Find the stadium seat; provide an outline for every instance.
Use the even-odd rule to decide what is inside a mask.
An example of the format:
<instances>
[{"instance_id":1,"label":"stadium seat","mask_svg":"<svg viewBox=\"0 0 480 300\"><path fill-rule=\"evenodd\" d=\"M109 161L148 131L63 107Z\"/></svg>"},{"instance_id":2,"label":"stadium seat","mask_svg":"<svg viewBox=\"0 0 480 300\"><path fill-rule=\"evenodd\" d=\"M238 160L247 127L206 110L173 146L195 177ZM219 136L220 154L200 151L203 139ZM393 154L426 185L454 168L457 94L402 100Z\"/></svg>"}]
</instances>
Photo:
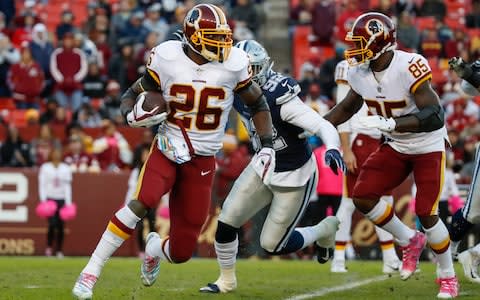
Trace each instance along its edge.
<instances>
[{"instance_id":1,"label":"stadium seat","mask_svg":"<svg viewBox=\"0 0 480 300\"><path fill-rule=\"evenodd\" d=\"M15 110L16 108L15 101L11 98L0 98L0 110L6 109L7 110Z\"/></svg>"},{"instance_id":2,"label":"stadium seat","mask_svg":"<svg viewBox=\"0 0 480 300\"><path fill-rule=\"evenodd\" d=\"M415 19L416 23L416 24L419 31L423 31L425 29L431 29L435 28L435 24L436 22L434 17L419 17Z\"/></svg>"},{"instance_id":3,"label":"stadium seat","mask_svg":"<svg viewBox=\"0 0 480 300\"><path fill-rule=\"evenodd\" d=\"M25 116L25 112L26 110L17 109L10 112L10 116L9 118L10 122L14 124L18 128L27 126L27 120Z\"/></svg>"}]
</instances>

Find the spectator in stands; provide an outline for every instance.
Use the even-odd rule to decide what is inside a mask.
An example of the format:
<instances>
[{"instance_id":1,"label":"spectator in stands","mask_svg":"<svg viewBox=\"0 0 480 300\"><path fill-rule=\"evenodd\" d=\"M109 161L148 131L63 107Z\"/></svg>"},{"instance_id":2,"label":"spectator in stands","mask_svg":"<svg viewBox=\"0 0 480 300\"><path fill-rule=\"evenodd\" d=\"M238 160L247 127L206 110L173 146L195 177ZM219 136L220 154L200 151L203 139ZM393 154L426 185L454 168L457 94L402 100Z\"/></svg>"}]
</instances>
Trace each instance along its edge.
<instances>
[{"instance_id":1,"label":"spectator in stands","mask_svg":"<svg viewBox=\"0 0 480 300\"><path fill-rule=\"evenodd\" d=\"M395 13L395 8L393 5L391 0L379 0L378 3L378 5L372 9L372 11L381 13L390 17L393 18L396 16Z\"/></svg>"},{"instance_id":2,"label":"spectator in stands","mask_svg":"<svg viewBox=\"0 0 480 300\"><path fill-rule=\"evenodd\" d=\"M448 72L447 81L443 84L439 90L441 97L441 102L443 106L449 108L449 103L457 99L467 97L469 98L463 91L461 88L461 82L462 80L454 71L450 70ZM447 111L446 116L448 116L454 109Z\"/></svg>"},{"instance_id":3,"label":"spectator in stands","mask_svg":"<svg viewBox=\"0 0 480 300\"><path fill-rule=\"evenodd\" d=\"M468 36L464 30L459 28L454 31L454 35L453 39L445 41L444 47L445 57L459 57L462 50L467 50L467 52L470 48L470 40Z\"/></svg>"},{"instance_id":4,"label":"spectator in stands","mask_svg":"<svg viewBox=\"0 0 480 300\"><path fill-rule=\"evenodd\" d=\"M414 0L397 0L395 4L395 10L397 17L401 18L402 13L407 12L409 15L414 16L418 16L419 14L419 9L417 5L418 1Z\"/></svg>"},{"instance_id":5,"label":"spectator in stands","mask_svg":"<svg viewBox=\"0 0 480 300\"><path fill-rule=\"evenodd\" d=\"M77 123L73 122L66 126L66 136L70 137L71 136L79 136L81 139L83 148L86 153L92 155L93 153L93 138L85 132L81 126Z\"/></svg>"},{"instance_id":6,"label":"spectator in stands","mask_svg":"<svg viewBox=\"0 0 480 300\"><path fill-rule=\"evenodd\" d=\"M335 73L335 69L337 64L344 59L344 52L346 48L344 43L335 43L335 56L326 60L322 65L320 69L319 80L322 90L325 95L331 99L333 99L333 90L336 86L333 74Z\"/></svg>"},{"instance_id":7,"label":"spectator in stands","mask_svg":"<svg viewBox=\"0 0 480 300\"><path fill-rule=\"evenodd\" d=\"M131 164L132 158L132 153L128 143L120 132L118 132L113 122L109 120L104 120L103 129L103 135L94 141L93 146L93 152L96 156L99 162L101 169L107 171L117 172Z\"/></svg>"},{"instance_id":8,"label":"spectator in stands","mask_svg":"<svg viewBox=\"0 0 480 300\"><path fill-rule=\"evenodd\" d=\"M83 81L83 96L90 98L103 98L105 95L105 89L107 81L106 76L101 74L98 66L95 62L91 62L88 66L88 71L86 76Z\"/></svg>"},{"instance_id":9,"label":"spectator in stands","mask_svg":"<svg viewBox=\"0 0 480 300\"><path fill-rule=\"evenodd\" d=\"M312 63L308 62L306 62L301 66L300 73L299 83L301 90L298 96L302 99L306 99L305 98L309 90L311 84L316 83L314 82L319 83L316 73L315 67Z\"/></svg>"},{"instance_id":10,"label":"spectator in stands","mask_svg":"<svg viewBox=\"0 0 480 300\"><path fill-rule=\"evenodd\" d=\"M93 157L84 151L82 140L80 136L74 134L69 137L68 142L69 140L67 151L64 155L63 160L70 168L74 172L78 172L82 173L84 172L88 172L91 167L92 163Z\"/></svg>"},{"instance_id":11,"label":"spectator in stands","mask_svg":"<svg viewBox=\"0 0 480 300\"><path fill-rule=\"evenodd\" d=\"M23 25L21 26L17 26L12 35L11 34L12 42L13 46L17 48L21 47L22 42L26 41L29 42L32 40L32 31L33 27L35 24L35 19L36 15L32 12L27 12L23 17Z\"/></svg>"},{"instance_id":12,"label":"spectator in stands","mask_svg":"<svg viewBox=\"0 0 480 300\"><path fill-rule=\"evenodd\" d=\"M44 74L39 64L33 60L28 41L23 41L21 49L21 57L20 62L11 66L8 76L8 83L14 100L18 109L25 109L32 108L39 109L40 96L45 84L45 79Z\"/></svg>"},{"instance_id":13,"label":"spectator in stands","mask_svg":"<svg viewBox=\"0 0 480 300\"><path fill-rule=\"evenodd\" d=\"M344 10L339 14L336 20L335 31L335 37L337 42L343 42L345 38L346 34L351 28L356 18L362 14L362 11L358 7L358 0L352 0L350 1L346 1L346 6Z\"/></svg>"},{"instance_id":14,"label":"spectator in stands","mask_svg":"<svg viewBox=\"0 0 480 300\"><path fill-rule=\"evenodd\" d=\"M403 49L407 51L415 51L418 49L420 41L420 35L414 23L414 19L412 15L406 10L400 14L400 16L397 27L397 40L399 49Z\"/></svg>"},{"instance_id":15,"label":"spectator in stands","mask_svg":"<svg viewBox=\"0 0 480 300\"><path fill-rule=\"evenodd\" d=\"M69 111L64 107L59 106L56 110L55 112L55 116L54 117L50 123L50 125L55 126L63 126L63 127L68 125L70 121L71 117L71 112Z\"/></svg>"},{"instance_id":16,"label":"spectator in stands","mask_svg":"<svg viewBox=\"0 0 480 300\"><path fill-rule=\"evenodd\" d=\"M98 51L98 50L95 44L86 36L83 33L79 32L75 32L74 37L74 48L77 48L82 50L86 57L88 63L92 63L97 64L97 66L101 69L104 67L104 63L102 59L103 57Z\"/></svg>"},{"instance_id":17,"label":"spectator in stands","mask_svg":"<svg viewBox=\"0 0 480 300\"><path fill-rule=\"evenodd\" d=\"M163 42L166 38L169 30L169 26L167 22L161 15L161 3L155 3L148 7L147 12L147 18L143 21L143 25L148 31L157 33L157 39L156 44Z\"/></svg>"},{"instance_id":18,"label":"spectator in stands","mask_svg":"<svg viewBox=\"0 0 480 300\"><path fill-rule=\"evenodd\" d=\"M84 102L80 108L75 114L75 118L74 116L75 121L79 124L84 128L98 128L102 126L102 117L100 113L94 108L92 106L89 102Z\"/></svg>"},{"instance_id":19,"label":"spectator in stands","mask_svg":"<svg viewBox=\"0 0 480 300\"><path fill-rule=\"evenodd\" d=\"M289 24L292 25L296 25L311 24L313 19L312 12L315 4L315 0L300 0L294 8L293 6L290 10ZM322 1L319 3L328 2L332 2L330 1Z\"/></svg>"},{"instance_id":20,"label":"spectator in stands","mask_svg":"<svg viewBox=\"0 0 480 300\"><path fill-rule=\"evenodd\" d=\"M121 0L118 6L118 10L112 17L110 23L109 45L111 45L114 49L118 44L119 40L118 39L119 34L127 24L129 20L133 10L133 6L129 0Z\"/></svg>"},{"instance_id":21,"label":"spectator in stands","mask_svg":"<svg viewBox=\"0 0 480 300\"><path fill-rule=\"evenodd\" d=\"M458 99L453 101L451 105L453 106L453 111L446 120L446 122L449 128L457 130L458 132L462 132L466 127L471 126L477 122L478 116L478 111L476 115L470 115L465 112L466 106L466 99Z\"/></svg>"},{"instance_id":22,"label":"spectator in stands","mask_svg":"<svg viewBox=\"0 0 480 300\"><path fill-rule=\"evenodd\" d=\"M320 85L314 83L310 85L310 86L304 102L307 104L314 110L318 113L323 116L324 115L330 110L330 106L329 104L330 100L327 96L323 94Z\"/></svg>"},{"instance_id":23,"label":"spectator in stands","mask_svg":"<svg viewBox=\"0 0 480 300\"><path fill-rule=\"evenodd\" d=\"M56 99L62 107L68 107L74 111L75 111L82 105L82 81L87 74L88 66L86 57L82 50L73 47L73 33L68 32L63 35L63 46L56 49L52 54L50 62L50 70L56 84Z\"/></svg>"},{"instance_id":24,"label":"spectator in stands","mask_svg":"<svg viewBox=\"0 0 480 300\"><path fill-rule=\"evenodd\" d=\"M44 91L41 95L46 95L51 93L53 85L53 81L50 72L50 57L54 50L52 43L49 40L47 29L45 25L41 23L37 23L33 28L32 33L32 40L30 43L30 47L33 59L40 65L44 74L45 78L45 84Z\"/></svg>"},{"instance_id":25,"label":"spectator in stands","mask_svg":"<svg viewBox=\"0 0 480 300\"><path fill-rule=\"evenodd\" d=\"M478 141L478 137L476 136L471 136L467 138L466 138L464 146L464 157L463 161L464 163L460 172L461 177L468 181L466 182L471 182L472 178L474 174L475 160L474 161L476 148Z\"/></svg>"},{"instance_id":26,"label":"spectator in stands","mask_svg":"<svg viewBox=\"0 0 480 300\"><path fill-rule=\"evenodd\" d=\"M446 6L443 0L424 0L421 6L420 7L420 15L423 16L432 16L440 20L444 19L446 15Z\"/></svg>"},{"instance_id":27,"label":"spectator in stands","mask_svg":"<svg viewBox=\"0 0 480 300\"><path fill-rule=\"evenodd\" d=\"M29 167L32 165L30 155L30 149L29 144L23 141L19 134L18 129L12 124L8 126L6 138L0 149L0 162L1 166L6 167Z\"/></svg>"},{"instance_id":28,"label":"spectator in stands","mask_svg":"<svg viewBox=\"0 0 480 300\"><path fill-rule=\"evenodd\" d=\"M442 44L451 39L453 39L453 32L451 28L447 25L445 23L443 20L444 19L436 19L435 22L435 28L437 32L437 35L439 40Z\"/></svg>"},{"instance_id":29,"label":"spectator in stands","mask_svg":"<svg viewBox=\"0 0 480 300\"><path fill-rule=\"evenodd\" d=\"M439 58L442 52L442 44L439 40L435 31L430 29L426 29L420 45L420 51L422 55L428 59L429 58Z\"/></svg>"},{"instance_id":30,"label":"spectator in stands","mask_svg":"<svg viewBox=\"0 0 480 300\"><path fill-rule=\"evenodd\" d=\"M250 0L237 0L237 6L233 7L230 14L230 18L235 22L235 26L243 23L252 33L256 35L257 31L261 25L259 16L255 7L255 4Z\"/></svg>"},{"instance_id":31,"label":"spectator in stands","mask_svg":"<svg viewBox=\"0 0 480 300\"><path fill-rule=\"evenodd\" d=\"M67 33L73 33L75 29L74 25L73 24L74 15L73 15L72 11L71 11L67 9L62 12L61 17L61 22L57 25L56 30L56 35L57 41L63 41L64 39L64 35Z\"/></svg>"},{"instance_id":32,"label":"spectator in stands","mask_svg":"<svg viewBox=\"0 0 480 300\"><path fill-rule=\"evenodd\" d=\"M63 206L72 204L72 173L70 169L66 164L62 162L63 155L61 147L57 147L52 151L48 161L41 165L38 176L38 180L39 200L42 202L49 200L55 201L57 206L56 212L53 216L48 218L47 247L45 253L46 256L52 256L54 239L56 243L56 247L55 251L57 258L63 258L64 256L62 251L64 238L64 222L60 216L60 210Z\"/></svg>"},{"instance_id":33,"label":"spectator in stands","mask_svg":"<svg viewBox=\"0 0 480 300\"><path fill-rule=\"evenodd\" d=\"M155 31L151 31L147 36L144 44L142 48L138 50L136 58L136 63L138 66L138 70L136 71L140 74L144 73L146 69L146 65L148 62L150 55L150 50L156 46L157 44L158 39L158 35Z\"/></svg>"},{"instance_id":34,"label":"spectator in stands","mask_svg":"<svg viewBox=\"0 0 480 300\"><path fill-rule=\"evenodd\" d=\"M107 42L107 34L103 32L97 32L96 37L95 44L98 50L99 54L100 55L104 65L100 70L102 74L107 74L110 59L113 53L111 48L109 44Z\"/></svg>"},{"instance_id":35,"label":"spectator in stands","mask_svg":"<svg viewBox=\"0 0 480 300\"><path fill-rule=\"evenodd\" d=\"M146 148L149 149L153 141L154 137L154 136L153 132L151 128L145 128L142 133L142 137L140 143L136 145L133 152L132 167L133 169L141 163L143 150Z\"/></svg>"},{"instance_id":36,"label":"spectator in stands","mask_svg":"<svg viewBox=\"0 0 480 300\"><path fill-rule=\"evenodd\" d=\"M9 71L11 65L20 62L20 54L18 50L11 45L10 40L7 36L0 32L0 97L6 97L10 96L10 91L7 82L8 71Z\"/></svg>"},{"instance_id":37,"label":"spectator in stands","mask_svg":"<svg viewBox=\"0 0 480 300\"><path fill-rule=\"evenodd\" d=\"M471 11L467 13L466 18L466 26L469 28L480 28L480 0L472 0L472 4L471 2L472 7Z\"/></svg>"},{"instance_id":38,"label":"spectator in stands","mask_svg":"<svg viewBox=\"0 0 480 300\"><path fill-rule=\"evenodd\" d=\"M117 81L112 80L108 82L106 89L106 95L103 102L104 106L105 113L108 119L112 120L117 125L121 125L125 124L125 120L121 113L120 109L121 97L121 91L120 86Z\"/></svg>"},{"instance_id":39,"label":"spectator in stands","mask_svg":"<svg viewBox=\"0 0 480 300\"><path fill-rule=\"evenodd\" d=\"M119 31L118 35L118 39L119 43L127 41L131 42L135 45L143 43L149 31L143 24L144 19L146 15L141 11L136 11L132 13L126 25Z\"/></svg>"},{"instance_id":40,"label":"spectator in stands","mask_svg":"<svg viewBox=\"0 0 480 300\"><path fill-rule=\"evenodd\" d=\"M170 24L169 30L167 34L166 40L174 40L179 39L175 35L176 32L184 30L183 29L183 22L185 18L186 14L187 10L188 11L184 5L180 4L175 10L174 18L172 24Z\"/></svg>"},{"instance_id":41,"label":"spectator in stands","mask_svg":"<svg viewBox=\"0 0 480 300\"><path fill-rule=\"evenodd\" d=\"M322 45L331 45L333 41L334 32L335 28L336 15L335 6L335 2L331 0L323 0L315 2L312 10L312 30L318 41Z\"/></svg>"},{"instance_id":42,"label":"spectator in stands","mask_svg":"<svg viewBox=\"0 0 480 300\"><path fill-rule=\"evenodd\" d=\"M55 98L51 97L47 99L45 110L41 115L40 118L40 123L42 124L51 122L55 117L56 111L59 105Z\"/></svg>"},{"instance_id":43,"label":"spectator in stands","mask_svg":"<svg viewBox=\"0 0 480 300\"><path fill-rule=\"evenodd\" d=\"M53 149L57 147L61 147L61 143L59 139L55 137L51 127L49 124L42 124L40 127L39 135L31 141L30 145L31 155L32 160L34 165L39 166L44 163L48 160Z\"/></svg>"},{"instance_id":44,"label":"spectator in stands","mask_svg":"<svg viewBox=\"0 0 480 300\"><path fill-rule=\"evenodd\" d=\"M3 13L5 17L5 22L8 26L13 19L15 15L16 9L14 0L4 0L0 1L0 11L3 12Z\"/></svg>"},{"instance_id":45,"label":"spectator in stands","mask_svg":"<svg viewBox=\"0 0 480 300\"><path fill-rule=\"evenodd\" d=\"M109 69L108 73L110 79L116 80L120 85L123 92L138 78L138 66L136 62L134 54L133 45L130 41L125 41L121 46L120 53L116 53L111 59L109 65Z\"/></svg>"},{"instance_id":46,"label":"spectator in stands","mask_svg":"<svg viewBox=\"0 0 480 300\"><path fill-rule=\"evenodd\" d=\"M0 33L6 34L5 35L10 37L11 35L11 30L6 22L6 18L4 13L0 10Z\"/></svg>"}]
</instances>

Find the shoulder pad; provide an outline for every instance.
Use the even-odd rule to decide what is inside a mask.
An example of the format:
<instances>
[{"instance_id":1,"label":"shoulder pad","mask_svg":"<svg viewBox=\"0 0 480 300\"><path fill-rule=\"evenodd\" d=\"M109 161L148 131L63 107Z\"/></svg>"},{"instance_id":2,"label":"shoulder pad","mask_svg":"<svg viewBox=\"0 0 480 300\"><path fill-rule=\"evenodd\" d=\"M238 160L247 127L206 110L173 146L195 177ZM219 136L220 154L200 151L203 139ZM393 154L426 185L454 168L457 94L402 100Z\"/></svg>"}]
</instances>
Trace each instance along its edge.
<instances>
[{"instance_id":1,"label":"shoulder pad","mask_svg":"<svg viewBox=\"0 0 480 300\"><path fill-rule=\"evenodd\" d=\"M164 60L168 60L169 61L173 60L178 57L181 53L183 53L182 47L182 43L180 41L170 40L172 41L167 41L160 44L153 48L152 50L155 54L155 55Z\"/></svg>"},{"instance_id":2,"label":"shoulder pad","mask_svg":"<svg viewBox=\"0 0 480 300\"><path fill-rule=\"evenodd\" d=\"M285 76L277 86L276 89L275 93L277 97L276 98L275 102L277 105L281 105L295 98L300 93L301 89L299 85L296 80L290 77Z\"/></svg>"},{"instance_id":3,"label":"shoulder pad","mask_svg":"<svg viewBox=\"0 0 480 300\"><path fill-rule=\"evenodd\" d=\"M239 48L233 47L232 46L230 55L229 55L227 60L223 62L224 66L227 70L235 72L243 70L243 69L248 67L249 63L249 59L247 53Z\"/></svg>"}]
</instances>

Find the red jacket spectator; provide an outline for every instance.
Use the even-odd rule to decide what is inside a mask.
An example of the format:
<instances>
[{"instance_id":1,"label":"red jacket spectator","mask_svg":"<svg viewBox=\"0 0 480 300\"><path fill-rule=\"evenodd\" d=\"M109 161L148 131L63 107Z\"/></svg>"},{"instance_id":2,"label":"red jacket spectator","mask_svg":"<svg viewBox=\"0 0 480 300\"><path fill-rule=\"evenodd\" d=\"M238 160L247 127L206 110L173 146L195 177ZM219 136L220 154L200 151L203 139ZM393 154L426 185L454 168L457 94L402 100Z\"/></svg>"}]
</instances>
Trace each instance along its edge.
<instances>
[{"instance_id":1,"label":"red jacket spectator","mask_svg":"<svg viewBox=\"0 0 480 300\"><path fill-rule=\"evenodd\" d=\"M346 34L351 28L356 18L363 13L358 9L358 5L357 1L347 1L347 7L343 12L339 14L336 22L336 26L335 30L336 30L335 36L338 41L344 41Z\"/></svg>"},{"instance_id":2,"label":"red jacket spectator","mask_svg":"<svg viewBox=\"0 0 480 300\"><path fill-rule=\"evenodd\" d=\"M462 51L467 50L467 52L470 48L470 41L468 35L461 29L457 29L454 33L454 39L449 40L445 42L444 51L445 49L445 57L457 57L461 55Z\"/></svg>"},{"instance_id":3,"label":"red jacket spectator","mask_svg":"<svg viewBox=\"0 0 480 300\"><path fill-rule=\"evenodd\" d=\"M437 58L441 56L442 50L442 45L437 36L436 32L432 30L428 30L420 45L421 49L421 53L427 58L437 57Z\"/></svg>"},{"instance_id":4,"label":"red jacket spectator","mask_svg":"<svg viewBox=\"0 0 480 300\"><path fill-rule=\"evenodd\" d=\"M39 108L38 101L45 83L44 74L39 64L34 61L27 41L22 44L21 55L21 61L18 63L11 66L8 76L8 80L12 93L12 97L16 100L17 108L21 109L32 108Z\"/></svg>"},{"instance_id":5,"label":"red jacket spectator","mask_svg":"<svg viewBox=\"0 0 480 300\"><path fill-rule=\"evenodd\" d=\"M66 94L70 94L82 88L82 81L87 74L88 64L85 54L79 49L73 47L73 34L69 32L64 35L63 47L57 48L52 54L50 62L50 71L56 83L56 87Z\"/></svg>"}]
</instances>

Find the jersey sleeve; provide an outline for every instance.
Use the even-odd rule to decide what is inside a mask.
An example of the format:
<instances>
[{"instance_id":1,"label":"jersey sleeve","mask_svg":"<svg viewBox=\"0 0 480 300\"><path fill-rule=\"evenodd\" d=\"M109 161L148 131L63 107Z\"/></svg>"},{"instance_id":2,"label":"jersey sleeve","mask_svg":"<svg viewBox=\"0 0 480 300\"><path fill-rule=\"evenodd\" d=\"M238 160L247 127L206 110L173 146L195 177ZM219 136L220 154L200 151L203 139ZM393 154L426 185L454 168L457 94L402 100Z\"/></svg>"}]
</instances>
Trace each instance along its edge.
<instances>
[{"instance_id":1,"label":"jersey sleeve","mask_svg":"<svg viewBox=\"0 0 480 300\"><path fill-rule=\"evenodd\" d=\"M161 73L162 59L159 53L160 53L161 49L157 49L161 46L157 46L157 47L152 48L146 66L146 72L156 83L160 88L161 86Z\"/></svg>"},{"instance_id":2,"label":"jersey sleeve","mask_svg":"<svg viewBox=\"0 0 480 300\"><path fill-rule=\"evenodd\" d=\"M413 54L407 58L408 60L406 65L405 80L406 87L407 87L411 94L414 94L417 88L423 83L428 80L432 80L432 74L431 69L426 58L418 54Z\"/></svg>"},{"instance_id":3,"label":"jersey sleeve","mask_svg":"<svg viewBox=\"0 0 480 300\"><path fill-rule=\"evenodd\" d=\"M347 60L343 60L338 63L335 68L334 78L336 83L339 84L348 84L348 80L347 76L348 72L348 63L345 61Z\"/></svg>"},{"instance_id":4,"label":"jersey sleeve","mask_svg":"<svg viewBox=\"0 0 480 300\"><path fill-rule=\"evenodd\" d=\"M275 102L277 105L281 105L297 97L301 90L301 89L297 81L290 77L285 77L276 87L274 92Z\"/></svg>"},{"instance_id":5,"label":"jersey sleeve","mask_svg":"<svg viewBox=\"0 0 480 300\"><path fill-rule=\"evenodd\" d=\"M246 86L252 82L252 69L250 64L248 62L241 70L237 72L237 75L238 81L234 89L234 91L237 91Z\"/></svg>"},{"instance_id":6,"label":"jersey sleeve","mask_svg":"<svg viewBox=\"0 0 480 300\"><path fill-rule=\"evenodd\" d=\"M351 69L350 67L347 73L347 81L351 89L358 94L361 95L360 91L361 81L362 76L360 76L356 75L357 72L356 67L352 67Z\"/></svg>"}]
</instances>

